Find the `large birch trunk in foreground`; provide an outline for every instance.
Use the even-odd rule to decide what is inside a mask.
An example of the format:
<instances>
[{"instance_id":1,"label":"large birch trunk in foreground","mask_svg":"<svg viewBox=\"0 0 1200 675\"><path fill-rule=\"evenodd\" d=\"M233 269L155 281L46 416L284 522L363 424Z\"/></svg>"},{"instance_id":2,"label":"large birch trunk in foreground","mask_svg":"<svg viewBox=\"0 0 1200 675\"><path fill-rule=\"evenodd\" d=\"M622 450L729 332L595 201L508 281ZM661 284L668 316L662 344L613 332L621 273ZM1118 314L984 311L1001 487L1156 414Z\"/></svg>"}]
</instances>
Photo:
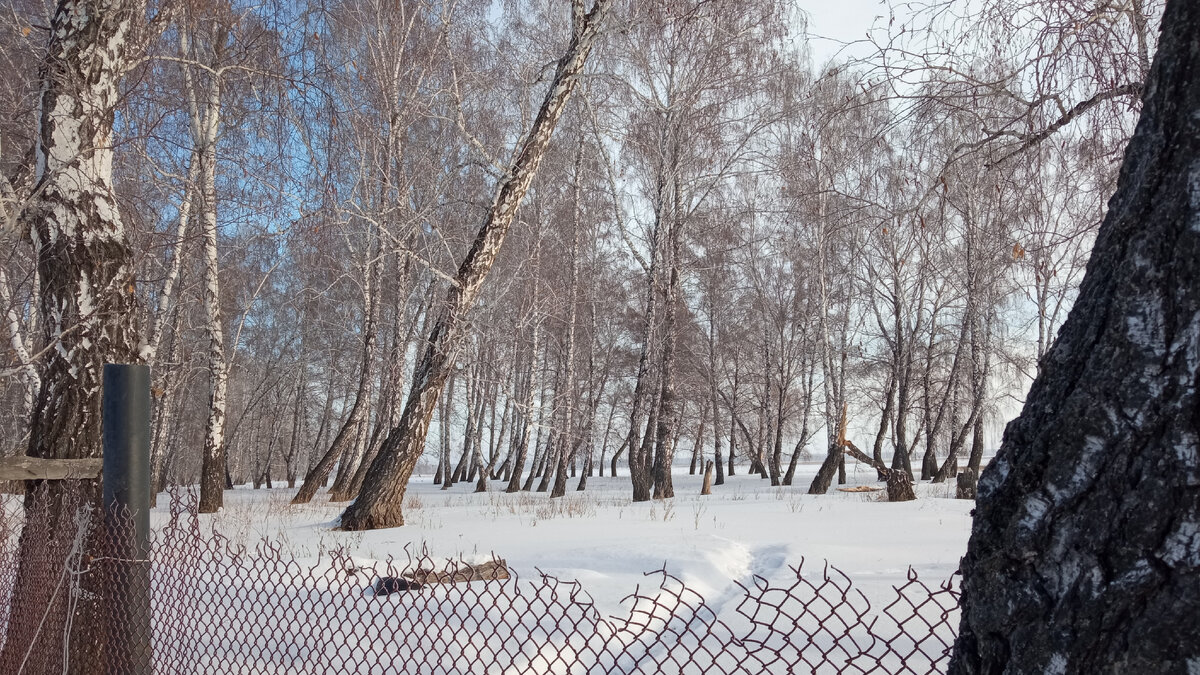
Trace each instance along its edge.
<instances>
[{"instance_id":1,"label":"large birch trunk in foreground","mask_svg":"<svg viewBox=\"0 0 1200 675\"><path fill-rule=\"evenodd\" d=\"M101 453L100 416L102 373L104 362L131 363L139 361L138 334L130 319L137 311L131 256L112 183L112 128L120 81L129 62L131 32L144 11L140 2L65 1L59 3L51 20L49 45L42 71L34 196L20 218L32 236L37 258L43 336L46 346L38 364L42 383L33 407L27 455L55 459L99 457ZM96 672L100 669L95 594L87 578L80 579L79 597L64 654L63 626L45 626L36 645L29 645L28 637L14 634L20 622L14 622L0 658L0 672L16 672L28 649L37 654L40 667L30 662L24 671ZM12 617L43 614L54 587L45 580L59 578L62 560L38 562L37 541L22 542L22 558L10 607ZM27 482L27 503L43 488L53 510L70 491L82 503L99 503L99 480L79 481ZM56 520L70 520L74 514L51 512ZM61 663L64 655L70 661L67 669Z\"/></svg>"},{"instance_id":2,"label":"large birch trunk in foreground","mask_svg":"<svg viewBox=\"0 0 1200 675\"><path fill-rule=\"evenodd\" d=\"M48 348L41 363L42 389L34 407L29 455L56 459L100 456L100 389L103 362L133 362L138 360L138 335L129 321L136 306L131 253L118 211L112 181L112 124L132 23L143 9L138 2L65 2L58 5L51 28L51 41L43 74L40 130L38 139L36 195L23 216L30 227L38 257L42 327Z\"/></svg>"},{"instance_id":3,"label":"large birch trunk in foreground","mask_svg":"<svg viewBox=\"0 0 1200 675\"><path fill-rule=\"evenodd\" d=\"M1020 417L1008 426L1000 452L981 476L972 536L962 566L964 577L963 619L950 669L951 673L1191 673L1200 661L1200 400L1197 389L1200 366L1200 2L1171 0L1165 10L1161 43L1146 87L1141 121L1127 149L1117 189L1099 233L1076 304L1046 357Z\"/></svg>"},{"instance_id":4,"label":"large birch trunk in foreground","mask_svg":"<svg viewBox=\"0 0 1200 675\"><path fill-rule=\"evenodd\" d=\"M552 83L529 132L519 146L507 174L499 182L494 200L476 237L449 289L438 319L431 332L426 349L414 372L413 385L399 424L390 432L364 481L359 497L342 515L341 527L348 530L373 529L403 525L402 504L408 480L423 451L432 414L463 337L465 320L499 252L518 208L536 173L555 126L562 114L585 64L610 0L597 0L589 12L575 11L574 33L566 52L557 65Z\"/></svg>"}]
</instances>

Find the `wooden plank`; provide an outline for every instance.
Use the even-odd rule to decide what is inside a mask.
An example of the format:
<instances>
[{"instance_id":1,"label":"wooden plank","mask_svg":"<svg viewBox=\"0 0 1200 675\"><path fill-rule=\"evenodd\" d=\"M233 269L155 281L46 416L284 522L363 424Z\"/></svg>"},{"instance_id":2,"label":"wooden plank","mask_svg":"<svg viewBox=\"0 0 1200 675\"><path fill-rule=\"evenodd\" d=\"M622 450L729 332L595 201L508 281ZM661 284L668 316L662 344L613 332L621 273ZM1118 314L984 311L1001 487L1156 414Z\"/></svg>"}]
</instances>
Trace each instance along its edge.
<instances>
[{"instance_id":1,"label":"wooden plank","mask_svg":"<svg viewBox=\"0 0 1200 675\"><path fill-rule=\"evenodd\" d=\"M0 481L36 480L91 479L99 478L102 471L103 460L99 458L75 459L47 459L24 456L0 458Z\"/></svg>"}]
</instances>

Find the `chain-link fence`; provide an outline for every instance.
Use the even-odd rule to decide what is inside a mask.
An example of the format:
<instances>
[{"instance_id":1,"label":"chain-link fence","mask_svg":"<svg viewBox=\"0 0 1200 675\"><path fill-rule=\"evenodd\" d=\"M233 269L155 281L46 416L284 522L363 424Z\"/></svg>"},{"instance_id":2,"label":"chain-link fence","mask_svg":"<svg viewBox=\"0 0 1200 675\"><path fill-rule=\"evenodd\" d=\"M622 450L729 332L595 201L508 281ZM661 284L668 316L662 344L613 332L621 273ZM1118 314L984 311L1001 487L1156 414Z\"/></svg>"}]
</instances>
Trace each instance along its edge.
<instances>
[{"instance_id":1,"label":"chain-link fence","mask_svg":"<svg viewBox=\"0 0 1200 675\"><path fill-rule=\"evenodd\" d=\"M435 560L423 553L369 565L340 550L303 565L266 540L250 550L203 528L192 510L175 498L169 523L154 534L149 561L128 557L128 527L105 523L87 507L60 498L8 503L0 514L0 672L9 673L585 673L943 673L958 622L958 590L952 581L930 587L910 571L889 602L877 610L837 568L800 561L783 582L754 578L717 606L664 570L647 573L648 581L623 600L624 617L603 616L580 583L538 573L520 576L498 558L483 564Z\"/></svg>"}]
</instances>

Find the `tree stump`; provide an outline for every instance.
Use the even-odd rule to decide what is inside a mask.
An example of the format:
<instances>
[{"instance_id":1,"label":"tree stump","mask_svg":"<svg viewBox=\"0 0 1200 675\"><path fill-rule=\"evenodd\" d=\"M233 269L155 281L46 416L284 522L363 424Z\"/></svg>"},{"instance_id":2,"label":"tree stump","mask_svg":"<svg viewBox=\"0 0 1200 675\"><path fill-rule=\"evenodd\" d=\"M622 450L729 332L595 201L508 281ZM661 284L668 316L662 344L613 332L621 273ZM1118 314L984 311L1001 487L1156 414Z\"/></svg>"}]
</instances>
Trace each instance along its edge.
<instances>
[{"instance_id":1,"label":"tree stump","mask_svg":"<svg viewBox=\"0 0 1200 675\"><path fill-rule=\"evenodd\" d=\"M957 485L956 498L974 500L976 496L977 476L974 470L969 468L957 474Z\"/></svg>"},{"instance_id":2,"label":"tree stump","mask_svg":"<svg viewBox=\"0 0 1200 675\"><path fill-rule=\"evenodd\" d=\"M708 460L705 466L701 495L711 495L711 491L713 478L714 464L712 460Z\"/></svg>"},{"instance_id":3,"label":"tree stump","mask_svg":"<svg viewBox=\"0 0 1200 675\"><path fill-rule=\"evenodd\" d=\"M906 472L901 470L891 470L889 474L886 485L889 502L898 502L915 500L916 498L911 481L910 481Z\"/></svg>"}]
</instances>

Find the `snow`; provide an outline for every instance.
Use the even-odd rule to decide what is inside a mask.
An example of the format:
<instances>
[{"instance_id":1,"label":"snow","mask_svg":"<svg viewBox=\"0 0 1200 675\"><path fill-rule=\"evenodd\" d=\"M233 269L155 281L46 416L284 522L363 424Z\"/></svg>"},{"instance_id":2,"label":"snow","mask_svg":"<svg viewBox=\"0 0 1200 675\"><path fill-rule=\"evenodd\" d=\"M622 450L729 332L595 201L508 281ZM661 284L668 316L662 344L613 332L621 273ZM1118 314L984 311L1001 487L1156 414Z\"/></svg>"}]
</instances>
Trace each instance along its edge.
<instances>
[{"instance_id":1,"label":"snow","mask_svg":"<svg viewBox=\"0 0 1200 675\"><path fill-rule=\"evenodd\" d=\"M631 503L628 477L589 478L587 491L552 500L544 493L473 493L474 483L461 483L444 492L427 475L415 477L405 496L405 527L363 532L341 532L333 529L345 504L328 504L322 491L311 505L292 506L288 503L296 490L239 488L226 493L223 512L202 518L234 541L251 547L266 537L303 565L317 564L319 554L344 546L361 566L383 569L389 556L402 560L426 546L432 558L461 558L478 563L498 556L523 577L532 578L539 571L567 580L578 580L604 617L628 613L621 600L647 581L645 573L664 568L716 608L744 596L735 582L751 584L754 575L779 584L796 578L789 565L819 570L824 560L843 571L877 609L895 596L892 587L905 583L910 566L931 588L950 578L966 548L973 502L953 499L953 485L916 485L920 500L895 504L882 501L882 492L805 495L818 464L801 465L794 487L774 487L756 476L735 475L706 498L699 495L701 478L676 469L674 500ZM851 483L875 485L873 469L849 467ZM152 518L158 528L168 519L168 499L160 499Z\"/></svg>"}]
</instances>

